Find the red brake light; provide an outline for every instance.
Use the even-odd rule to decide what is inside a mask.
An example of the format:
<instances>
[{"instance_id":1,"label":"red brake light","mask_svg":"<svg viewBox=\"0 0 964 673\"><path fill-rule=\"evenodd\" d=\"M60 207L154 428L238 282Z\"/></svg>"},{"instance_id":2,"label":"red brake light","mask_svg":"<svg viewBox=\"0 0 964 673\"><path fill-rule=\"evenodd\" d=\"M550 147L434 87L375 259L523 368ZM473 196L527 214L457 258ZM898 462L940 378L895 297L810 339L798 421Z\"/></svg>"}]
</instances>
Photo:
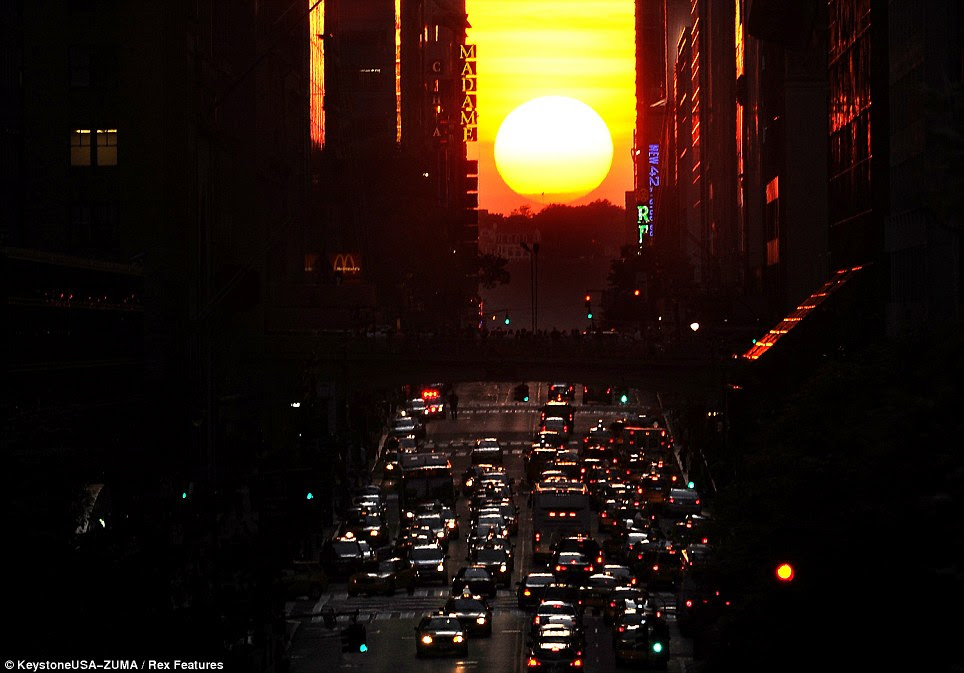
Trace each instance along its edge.
<instances>
[{"instance_id":1,"label":"red brake light","mask_svg":"<svg viewBox=\"0 0 964 673\"><path fill-rule=\"evenodd\" d=\"M687 600L685 603L686 607L688 608L692 607L693 603L692 600Z\"/></svg>"},{"instance_id":2,"label":"red brake light","mask_svg":"<svg viewBox=\"0 0 964 673\"><path fill-rule=\"evenodd\" d=\"M541 665L539 661L535 658L534 657L530 657L527 664L529 668L534 667L538 667Z\"/></svg>"},{"instance_id":3,"label":"red brake light","mask_svg":"<svg viewBox=\"0 0 964 673\"><path fill-rule=\"evenodd\" d=\"M581 659L575 659L572 663L573 668L574 667L582 667L583 663Z\"/></svg>"}]
</instances>

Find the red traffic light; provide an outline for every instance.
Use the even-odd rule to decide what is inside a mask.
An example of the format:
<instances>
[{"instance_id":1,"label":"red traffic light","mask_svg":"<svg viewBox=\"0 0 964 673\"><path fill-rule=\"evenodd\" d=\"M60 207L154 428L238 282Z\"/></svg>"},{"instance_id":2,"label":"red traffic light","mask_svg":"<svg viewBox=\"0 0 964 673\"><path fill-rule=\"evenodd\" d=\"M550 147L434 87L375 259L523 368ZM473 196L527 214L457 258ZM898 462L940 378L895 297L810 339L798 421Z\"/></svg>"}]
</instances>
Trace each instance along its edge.
<instances>
[{"instance_id":1,"label":"red traffic light","mask_svg":"<svg viewBox=\"0 0 964 673\"><path fill-rule=\"evenodd\" d=\"M787 562L783 562L778 564L775 570L775 574L778 580L782 582L790 582L795 577L795 571L793 566Z\"/></svg>"}]
</instances>

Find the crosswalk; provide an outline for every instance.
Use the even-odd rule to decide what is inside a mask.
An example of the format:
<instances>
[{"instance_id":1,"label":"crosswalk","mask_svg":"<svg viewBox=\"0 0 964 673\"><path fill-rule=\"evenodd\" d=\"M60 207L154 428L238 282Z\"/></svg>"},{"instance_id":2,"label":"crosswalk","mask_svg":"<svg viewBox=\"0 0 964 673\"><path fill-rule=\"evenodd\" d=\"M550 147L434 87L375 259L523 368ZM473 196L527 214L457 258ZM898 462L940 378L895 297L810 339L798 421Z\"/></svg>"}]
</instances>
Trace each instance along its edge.
<instances>
[{"instance_id":1,"label":"crosswalk","mask_svg":"<svg viewBox=\"0 0 964 673\"><path fill-rule=\"evenodd\" d=\"M334 591L326 593L313 603L309 601L289 601L286 605L286 618L308 620L314 623L323 622L329 610L333 612L338 624L348 624L356 614L359 621L367 622L394 619L411 619L435 613L440 609L450 594L449 588L444 587L436 588L419 588L411 595L404 594L390 597L380 596L349 596L347 591ZM497 611L518 609L516 597L506 592L489 601L490 606Z\"/></svg>"}]
</instances>

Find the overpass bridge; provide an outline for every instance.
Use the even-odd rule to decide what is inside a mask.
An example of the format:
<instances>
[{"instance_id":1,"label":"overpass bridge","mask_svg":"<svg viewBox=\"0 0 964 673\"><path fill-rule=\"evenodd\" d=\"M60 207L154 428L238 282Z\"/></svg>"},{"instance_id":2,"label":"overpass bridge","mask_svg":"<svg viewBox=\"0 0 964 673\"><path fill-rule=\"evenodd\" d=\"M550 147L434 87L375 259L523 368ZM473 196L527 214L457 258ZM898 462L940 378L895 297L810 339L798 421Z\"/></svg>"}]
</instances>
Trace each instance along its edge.
<instances>
[{"instance_id":1,"label":"overpass bridge","mask_svg":"<svg viewBox=\"0 0 964 673\"><path fill-rule=\"evenodd\" d=\"M311 335L275 335L269 359L274 370L310 371L319 380L329 381L349 390L381 387L414 382L441 381L538 381L567 380L592 383L601 383L672 392L692 392L720 390L723 364L709 343L693 342L681 347L668 348L632 338L578 335L542 336L491 335L482 338L427 335L404 337L370 337L345 333Z\"/></svg>"}]
</instances>

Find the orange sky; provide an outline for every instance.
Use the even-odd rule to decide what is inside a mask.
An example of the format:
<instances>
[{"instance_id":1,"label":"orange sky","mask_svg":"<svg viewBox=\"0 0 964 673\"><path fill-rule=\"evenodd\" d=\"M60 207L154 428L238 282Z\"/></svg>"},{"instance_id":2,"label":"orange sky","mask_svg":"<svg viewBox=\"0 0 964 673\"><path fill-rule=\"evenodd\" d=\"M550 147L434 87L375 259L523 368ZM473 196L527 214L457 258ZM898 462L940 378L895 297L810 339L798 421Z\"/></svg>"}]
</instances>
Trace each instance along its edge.
<instances>
[{"instance_id":1,"label":"orange sky","mask_svg":"<svg viewBox=\"0 0 964 673\"><path fill-rule=\"evenodd\" d=\"M610 173L594 192L569 203L573 206L604 198L622 207L625 192L633 188L631 153L635 108L634 0L465 0L471 26L466 42L477 44L478 126L479 142L469 144L469 157L479 159L480 182L479 193L480 208L506 214L524 204L539 210L544 204L530 200L513 192L497 173L494 157L494 141L502 120L517 106L539 96L558 95L576 98L591 106L605 121L613 137L614 155Z\"/></svg>"}]
</instances>

